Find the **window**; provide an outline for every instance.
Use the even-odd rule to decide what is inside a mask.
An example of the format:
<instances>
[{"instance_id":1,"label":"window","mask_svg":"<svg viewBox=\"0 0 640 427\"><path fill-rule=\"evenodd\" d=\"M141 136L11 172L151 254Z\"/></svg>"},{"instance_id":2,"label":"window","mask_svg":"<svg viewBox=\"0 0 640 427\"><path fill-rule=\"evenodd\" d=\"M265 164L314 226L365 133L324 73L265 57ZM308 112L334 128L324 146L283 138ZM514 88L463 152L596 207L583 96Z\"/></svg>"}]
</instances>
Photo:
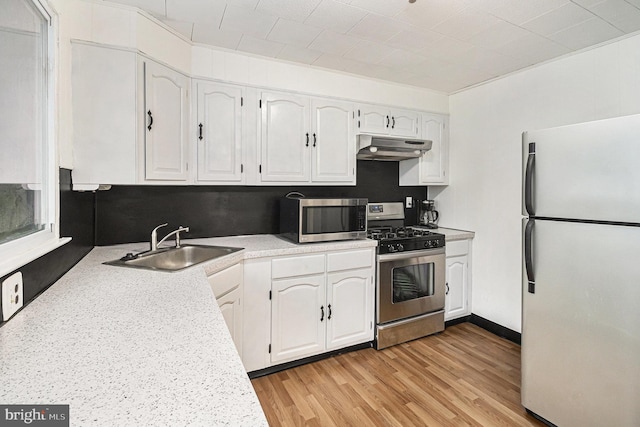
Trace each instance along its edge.
<instances>
[{"instance_id":1,"label":"window","mask_svg":"<svg viewBox=\"0 0 640 427\"><path fill-rule=\"evenodd\" d=\"M53 75L52 71L53 45L51 18L46 7L37 0L2 0L2 13L0 17L0 56L2 65L0 69L0 276L41 255L57 244L56 209L57 190L56 177L57 166L53 127Z\"/></svg>"}]
</instances>

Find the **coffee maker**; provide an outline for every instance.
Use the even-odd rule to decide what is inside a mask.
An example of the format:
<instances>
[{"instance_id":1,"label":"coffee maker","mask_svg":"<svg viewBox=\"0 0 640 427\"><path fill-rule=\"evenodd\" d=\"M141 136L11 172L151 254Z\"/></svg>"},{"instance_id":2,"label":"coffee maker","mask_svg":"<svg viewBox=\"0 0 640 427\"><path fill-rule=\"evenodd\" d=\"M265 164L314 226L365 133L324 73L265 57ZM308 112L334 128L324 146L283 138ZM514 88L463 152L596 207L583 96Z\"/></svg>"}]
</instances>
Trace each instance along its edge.
<instances>
[{"instance_id":1,"label":"coffee maker","mask_svg":"<svg viewBox=\"0 0 640 427\"><path fill-rule=\"evenodd\" d=\"M424 226L427 228L433 229L438 228L437 224L439 217L439 212L435 208L435 204L434 200L424 200L420 202L419 208L419 216L418 220L420 225Z\"/></svg>"}]
</instances>

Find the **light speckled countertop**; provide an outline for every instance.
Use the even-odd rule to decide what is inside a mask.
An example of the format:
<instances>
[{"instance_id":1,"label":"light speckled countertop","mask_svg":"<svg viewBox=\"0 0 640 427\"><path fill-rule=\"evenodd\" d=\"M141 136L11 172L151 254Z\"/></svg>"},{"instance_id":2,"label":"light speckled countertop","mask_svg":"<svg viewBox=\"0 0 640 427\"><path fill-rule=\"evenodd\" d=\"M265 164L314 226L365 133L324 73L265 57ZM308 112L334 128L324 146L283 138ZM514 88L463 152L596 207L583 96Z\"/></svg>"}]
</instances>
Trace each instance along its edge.
<instances>
[{"instance_id":1,"label":"light speckled countertop","mask_svg":"<svg viewBox=\"0 0 640 427\"><path fill-rule=\"evenodd\" d=\"M475 235L475 232L462 230L440 227L432 231L446 235L445 236L445 241L447 242L451 241L473 239Z\"/></svg>"},{"instance_id":2,"label":"light speckled countertop","mask_svg":"<svg viewBox=\"0 0 640 427\"><path fill-rule=\"evenodd\" d=\"M62 278L0 328L0 404L70 404L71 425L139 425L267 426L266 419L237 352L207 280L207 276L246 259L372 247L378 245L373 239L298 245L273 235L253 235L187 240L183 243L241 247L245 250L174 273L108 266L102 262L119 258L128 252L140 252L148 249L148 242L95 248ZM439 228L449 241L473 238L473 232L443 228Z\"/></svg>"},{"instance_id":3,"label":"light speckled countertop","mask_svg":"<svg viewBox=\"0 0 640 427\"><path fill-rule=\"evenodd\" d=\"M139 425L267 426L266 419L225 324L206 277L243 259L376 246L376 241L366 240L297 245L271 235L258 235L189 240L184 243L245 247L243 251L178 272L172 273L108 266L101 262L120 258L127 252L148 250L148 244L144 243L95 248L62 278L0 328L0 404L70 404L71 425Z\"/></svg>"}]
</instances>

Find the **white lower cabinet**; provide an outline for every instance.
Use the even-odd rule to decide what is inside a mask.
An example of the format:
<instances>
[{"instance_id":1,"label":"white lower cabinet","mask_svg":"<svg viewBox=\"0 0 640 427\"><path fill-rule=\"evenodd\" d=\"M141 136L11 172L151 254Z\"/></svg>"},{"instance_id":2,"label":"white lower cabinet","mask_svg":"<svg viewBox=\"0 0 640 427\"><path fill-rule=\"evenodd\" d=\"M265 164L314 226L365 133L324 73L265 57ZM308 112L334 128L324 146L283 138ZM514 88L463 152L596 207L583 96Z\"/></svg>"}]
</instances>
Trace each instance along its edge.
<instances>
[{"instance_id":1,"label":"white lower cabinet","mask_svg":"<svg viewBox=\"0 0 640 427\"><path fill-rule=\"evenodd\" d=\"M243 313L242 310L243 282L243 269L241 264L237 264L226 269L209 276L208 279L233 340L239 354L242 358Z\"/></svg>"},{"instance_id":2,"label":"white lower cabinet","mask_svg":"<svg viewBox=\"0 0 640 427\"><path fill-rule=\"evenodd\" d=\"M327 278L327 317L326 350L332 350L342 348L352 344L371 340L373 328L372 305L367 301L372 301L372 283L371 268L352 270L328 273Z\"/></svg>"},{"instance_id":3,"label":"white lower cabinet","mask_svg":"<svg viewBox=\"0 0 640 427\"><path fill-rule=\"evenodd\" d=\"M245 292L243 354L243 363L249 372L373 340L375 253L373 248L251 260L245 261Z\"/></svg>"},{"instance_id":4,"label":"white lower cabinet","mask_svg":"<svg viewBox=\"0 0 640 427\"><path fill-rule=\"evenodd\" d=\"M271 356L271 362L278 363L301 358L318 353L324 349L326 330L324 321L328 318L325 310L326 288L324 272L323 274L284 279L274 280L272 284L272 304L271 335L272 339Z\"/></svg>"},{"instance_id":5,"label":"white lower cabinet","mask_svg":"<svg viewBox=\"0 0 640 427\"><path fill-rule=\"evenodd\" d=\"M470 290L471 240L461 240L457 241L447 242L446 247L446 284L445 307L445 320L451 320L471 314L470 297Z\"/></svg>"}]
</instances>

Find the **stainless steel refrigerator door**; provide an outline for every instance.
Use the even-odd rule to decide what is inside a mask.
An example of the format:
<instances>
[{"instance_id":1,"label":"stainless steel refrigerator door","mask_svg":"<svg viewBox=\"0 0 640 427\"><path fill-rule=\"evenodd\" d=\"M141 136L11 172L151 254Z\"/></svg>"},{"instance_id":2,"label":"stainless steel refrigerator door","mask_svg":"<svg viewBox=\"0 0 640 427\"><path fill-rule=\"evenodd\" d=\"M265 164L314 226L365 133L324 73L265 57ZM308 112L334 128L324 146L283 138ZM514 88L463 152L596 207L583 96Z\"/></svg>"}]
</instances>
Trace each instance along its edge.
<instances>
[{"instance_id":1,"label":"stainless steel refrigerator door","mask_svg":"<svg viewBox=\"0 0 640 427\"><path fill-rule=\"evenodd\" d=\"M640 426L640 227L636 227L535 220L529 237L525 235L525 246L530 243L532 257L529 275L535 285L534 293L530 293L526 268L524 268L522 344L522 404L528 409L561 427Z\"/></svg>"},{"instance_id":2,"label":"stainless steel refrigerator door","mask_svg":"<svg viewBox=\"0 0 640 427\"><path fill-rule=\"evenodd\" d=\"M561 127L523 133L523 215L583 219L618 222L640 223L640 114ZM525 204L528 194L533 209L527 210ZM535 154L529 154L529 143L535 143ZM531 186L527 188L527 177L531 178Z\"/></svg>"}]
</instances>

